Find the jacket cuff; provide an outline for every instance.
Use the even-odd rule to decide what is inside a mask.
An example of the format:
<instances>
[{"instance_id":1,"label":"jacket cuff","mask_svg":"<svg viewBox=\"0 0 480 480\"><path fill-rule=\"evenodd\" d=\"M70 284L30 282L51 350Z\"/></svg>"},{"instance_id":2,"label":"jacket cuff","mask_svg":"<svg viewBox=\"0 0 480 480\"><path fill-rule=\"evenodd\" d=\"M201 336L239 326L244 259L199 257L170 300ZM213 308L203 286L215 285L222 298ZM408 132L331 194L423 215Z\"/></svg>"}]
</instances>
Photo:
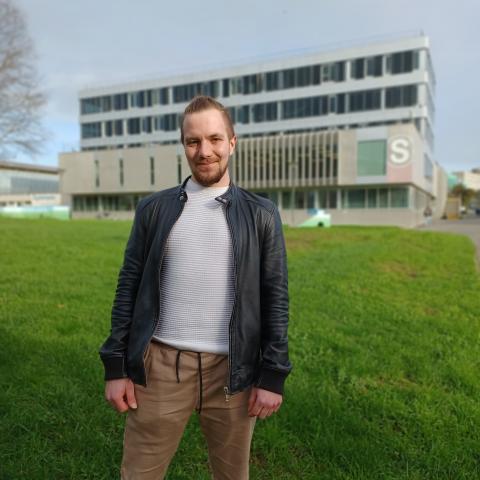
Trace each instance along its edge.
<instances>
[{"instance_id":1,"label":"jacket cuff","mask_svg":"<svg viewBox=\"0 0 480 480\"><path fill-rule=\"evenodd\" d=\"M123 378L128 377L125 364L125 357L121 356L115 357L101 357L102 361L104 365L105 373L105 381Z\"/></svg>"},{"instance_id":2,"label":"jacket cuff","mask_svg":"<svg viewBox=\"0 0 480 480\"><path fill-rule=\"evenodd\" d=\"M261 368L260 374L256 383L255 386L259 388L273 392L278 394L283 395L284 387L285 380L288 374L280 371L266 368Z\"/></svg>"}]
</instances>

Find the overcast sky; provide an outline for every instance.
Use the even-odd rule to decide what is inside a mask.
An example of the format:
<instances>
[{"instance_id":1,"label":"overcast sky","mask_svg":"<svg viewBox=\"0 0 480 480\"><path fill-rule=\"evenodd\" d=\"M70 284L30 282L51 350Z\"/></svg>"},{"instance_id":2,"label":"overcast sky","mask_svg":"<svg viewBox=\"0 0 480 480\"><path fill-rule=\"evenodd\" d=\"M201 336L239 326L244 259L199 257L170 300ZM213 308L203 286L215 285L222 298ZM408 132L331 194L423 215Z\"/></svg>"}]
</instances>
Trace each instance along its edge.
<instances>
[{"instance_id":1,"label":"overcast sky","mask_svg":"<svg viewBox=\"0 0 480 480\"><path fill-rule=\"evenodd\" d=\"M300 52L305 49L331 50L336 44L348 42L360 44L378 37L423 31L430 38L432 56L437 79L435 137L435 158L447 171L466 170L480 166L479 127L480 30L477 23L480 18L480 0L459 0L447 2L436 0L278 0L207 1L111 0L84 0L76 2L63 0L15 0L26 15L30 34L35 44L38 70L49 100L45 113L45 124L50 132L50 139L43 154L34 159L18 157L18 161L32 161L47 165L57 165L57 153L79 147L78 91L85 87L159 76L178 71L206 69L267 58L275 54Z\"/></svg>"}]
</instances>

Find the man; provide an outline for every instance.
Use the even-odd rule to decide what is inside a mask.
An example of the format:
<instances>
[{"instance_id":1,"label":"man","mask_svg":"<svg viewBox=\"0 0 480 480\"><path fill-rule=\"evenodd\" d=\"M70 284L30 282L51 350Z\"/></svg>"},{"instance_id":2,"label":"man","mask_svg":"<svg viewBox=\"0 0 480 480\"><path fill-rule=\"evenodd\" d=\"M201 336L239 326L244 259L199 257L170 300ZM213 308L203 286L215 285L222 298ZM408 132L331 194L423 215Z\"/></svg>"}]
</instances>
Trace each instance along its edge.
<instances>
[{"instance_id":1,"label":"man","mask_svg":"<svg viewBox=\"0 0 480 480\"><path fill-rule=\"evenodd\" d=\"M237 144L233 126L227 110L213 98L202 96L193 99L185 110L181 125L181 139L192 174L182 185L153 194L139 202L120 274L112 312L112 330L100 352L105 367L106 399L120 412L128 411L125 430L122 479L163 479L192 411L197 410L208 446L210 463L215 479L247 479L250 445L256 418L264 419L278 410L282 402L284 380L291 369L287 349L288 294L285 246L279 214L272 202L239 188L229 180L228 162Z\"/></svg>"}]
</instances>

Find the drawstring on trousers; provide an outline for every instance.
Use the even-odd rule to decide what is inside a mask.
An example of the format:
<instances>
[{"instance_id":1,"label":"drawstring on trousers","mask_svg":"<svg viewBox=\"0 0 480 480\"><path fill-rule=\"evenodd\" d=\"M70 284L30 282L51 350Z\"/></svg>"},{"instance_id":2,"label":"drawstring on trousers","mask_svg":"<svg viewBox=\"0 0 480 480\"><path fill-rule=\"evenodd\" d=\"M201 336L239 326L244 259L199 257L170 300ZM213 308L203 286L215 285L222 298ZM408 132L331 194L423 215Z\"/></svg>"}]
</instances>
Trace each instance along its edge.
<instances>
[{"instance_id":1,"label":"drawstring on trousers","mask_svg":"<svg viewBox=\"0 0 480 480\"><path fill-rule=\"evenodd\" d=\"M203 387L202 370L201 353L196 351L198 360L199 378L200 393L198 414L202 413L201 412L202 407ZM176 358L176 373L177 383L180 383L179 370L180 357L181 353L185 350L178 350Z\"/></svg>"}]
</instances>

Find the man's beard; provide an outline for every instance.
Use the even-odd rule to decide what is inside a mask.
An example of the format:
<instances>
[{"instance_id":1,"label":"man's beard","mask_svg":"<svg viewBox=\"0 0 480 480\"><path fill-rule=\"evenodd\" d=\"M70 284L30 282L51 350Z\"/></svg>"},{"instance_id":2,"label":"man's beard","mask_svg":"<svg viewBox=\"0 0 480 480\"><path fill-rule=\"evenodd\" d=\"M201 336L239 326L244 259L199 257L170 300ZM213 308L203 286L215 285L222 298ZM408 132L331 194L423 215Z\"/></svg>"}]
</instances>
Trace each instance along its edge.
<instances>
[{"instance_id":1,"label":"man's beard","mask_svg":"<svg viewBox=\"0 0 480 480\"><path fill-rule=\"evenodd\" d=\"M219 182L224 175L228 167L228 163L227 162L223 168L220 163L216 162L217 167L215 171L211 172L202 172L197 170L192 173L196 181L201 185L205 187L208 187Z\"/></svg>"}]
</instances>

